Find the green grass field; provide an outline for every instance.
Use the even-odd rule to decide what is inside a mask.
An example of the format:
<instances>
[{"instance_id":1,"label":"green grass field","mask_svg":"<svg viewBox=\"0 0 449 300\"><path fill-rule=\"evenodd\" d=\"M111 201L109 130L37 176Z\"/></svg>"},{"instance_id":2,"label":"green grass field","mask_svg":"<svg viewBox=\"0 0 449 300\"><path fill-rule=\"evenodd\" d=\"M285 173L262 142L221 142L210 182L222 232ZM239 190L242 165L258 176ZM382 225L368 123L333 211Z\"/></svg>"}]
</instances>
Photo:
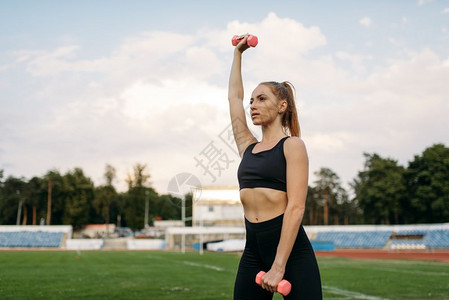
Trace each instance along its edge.
<instances>
[{"instance_id":1,"label":"green grass field","mask_svg":"<svg viewBox=\"0 0 449 300\"><path fill-rule=\"evenodd\" d=\"M238 254L214 253L206 253L202 256L194 252L183 253L169 252L131 251L85 251L79 256L77 252L52 251L0 251L0 299L149 299L154 300L183 299L232 299L233 283L239 259ZM322 257L318 258L322 279L324 299L449 299L449 264L429 261L395 260L364 260ZM273 299L283 299L277 293Z\"/></svg>"}]
</instances>

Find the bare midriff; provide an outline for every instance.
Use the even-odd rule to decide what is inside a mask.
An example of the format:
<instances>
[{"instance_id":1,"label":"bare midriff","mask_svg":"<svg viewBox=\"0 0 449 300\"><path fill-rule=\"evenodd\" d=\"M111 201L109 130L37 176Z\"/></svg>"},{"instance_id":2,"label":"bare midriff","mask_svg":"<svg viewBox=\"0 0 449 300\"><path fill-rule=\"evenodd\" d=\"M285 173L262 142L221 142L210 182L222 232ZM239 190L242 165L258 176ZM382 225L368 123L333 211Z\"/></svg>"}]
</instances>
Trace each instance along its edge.
<instances>
[{"instance_id":1,"label":"bare midriff","mask_svg":"<svg viewBox=\"0 0 449 300\"><path fill-rule=\"evenodd\" d=\"M240 199L243 205L245 218L250 222L254 223L266 221L274 218L284 213L287 205L287 193L283 191L267 188L258 187L256 188L244 188L240 190Z\"/></svg>"}]
</instances>

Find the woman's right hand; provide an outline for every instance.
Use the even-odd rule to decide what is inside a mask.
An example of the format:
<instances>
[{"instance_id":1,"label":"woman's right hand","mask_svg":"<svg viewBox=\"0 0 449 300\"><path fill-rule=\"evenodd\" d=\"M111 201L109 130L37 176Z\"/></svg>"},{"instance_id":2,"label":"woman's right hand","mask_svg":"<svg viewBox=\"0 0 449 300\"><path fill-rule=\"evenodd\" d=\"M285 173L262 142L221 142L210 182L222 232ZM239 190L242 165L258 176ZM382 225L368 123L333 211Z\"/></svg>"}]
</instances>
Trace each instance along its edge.
<instances>
[{"instance_id":1,"label":"woman's right hand","mask_svg":"<svg viewBox=\"0 0 449 300\"><path fill-rule=\"evenodd\" d=\"M235 47L235 51L240 51L238 52L242 53L250 47L247 43L247 41L249 34L247 33L248 34L240 35L239 38L241 38L241 39L237 45Z\"/></svg>"}]
</instances>

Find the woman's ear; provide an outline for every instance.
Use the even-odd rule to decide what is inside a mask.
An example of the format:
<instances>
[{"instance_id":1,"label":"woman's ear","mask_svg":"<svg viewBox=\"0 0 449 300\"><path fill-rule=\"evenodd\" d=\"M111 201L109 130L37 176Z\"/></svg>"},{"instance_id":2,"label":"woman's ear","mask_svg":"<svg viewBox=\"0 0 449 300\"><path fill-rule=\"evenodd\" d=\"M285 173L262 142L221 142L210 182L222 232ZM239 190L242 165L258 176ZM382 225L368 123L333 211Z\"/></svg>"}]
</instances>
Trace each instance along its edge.
<instances>
[{"instance_id":1,"label":"woman's ear","mask_svg":"<svg viewBox=\"0 0 449 300\"><path fill-rule=\"evenodd\" d=\"M286 100L282 100L280 104L280 106L278 112L278 113L282 113L285 112L288 106L288 104Z\"/></svg>"}]
</instances>

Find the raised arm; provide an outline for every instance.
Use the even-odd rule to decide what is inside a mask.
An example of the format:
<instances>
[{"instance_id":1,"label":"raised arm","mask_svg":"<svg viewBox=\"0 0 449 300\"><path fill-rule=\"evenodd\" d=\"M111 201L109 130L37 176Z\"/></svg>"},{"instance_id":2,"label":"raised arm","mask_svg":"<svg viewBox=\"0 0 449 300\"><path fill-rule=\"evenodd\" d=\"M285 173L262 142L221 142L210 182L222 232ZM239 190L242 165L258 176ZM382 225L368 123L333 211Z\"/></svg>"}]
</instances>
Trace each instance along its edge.
<instances>
[{"instance_id":1,"label":"raised arm","mask_svg":"<svg viewBox=\"0 0 449 300\"><path fill-rule=\"evenodd\" d=\"M244 92L241 71L242 53L249 48L246 42L248 35L245 35L238 45L235 47L229 82L228 93L228 97L230 108L230 114L234 138L241 158L247 146L257 141L257 139L253 136L248 127L246 121L246 117L243 104Z\"/></svg>"}]
</instances>

